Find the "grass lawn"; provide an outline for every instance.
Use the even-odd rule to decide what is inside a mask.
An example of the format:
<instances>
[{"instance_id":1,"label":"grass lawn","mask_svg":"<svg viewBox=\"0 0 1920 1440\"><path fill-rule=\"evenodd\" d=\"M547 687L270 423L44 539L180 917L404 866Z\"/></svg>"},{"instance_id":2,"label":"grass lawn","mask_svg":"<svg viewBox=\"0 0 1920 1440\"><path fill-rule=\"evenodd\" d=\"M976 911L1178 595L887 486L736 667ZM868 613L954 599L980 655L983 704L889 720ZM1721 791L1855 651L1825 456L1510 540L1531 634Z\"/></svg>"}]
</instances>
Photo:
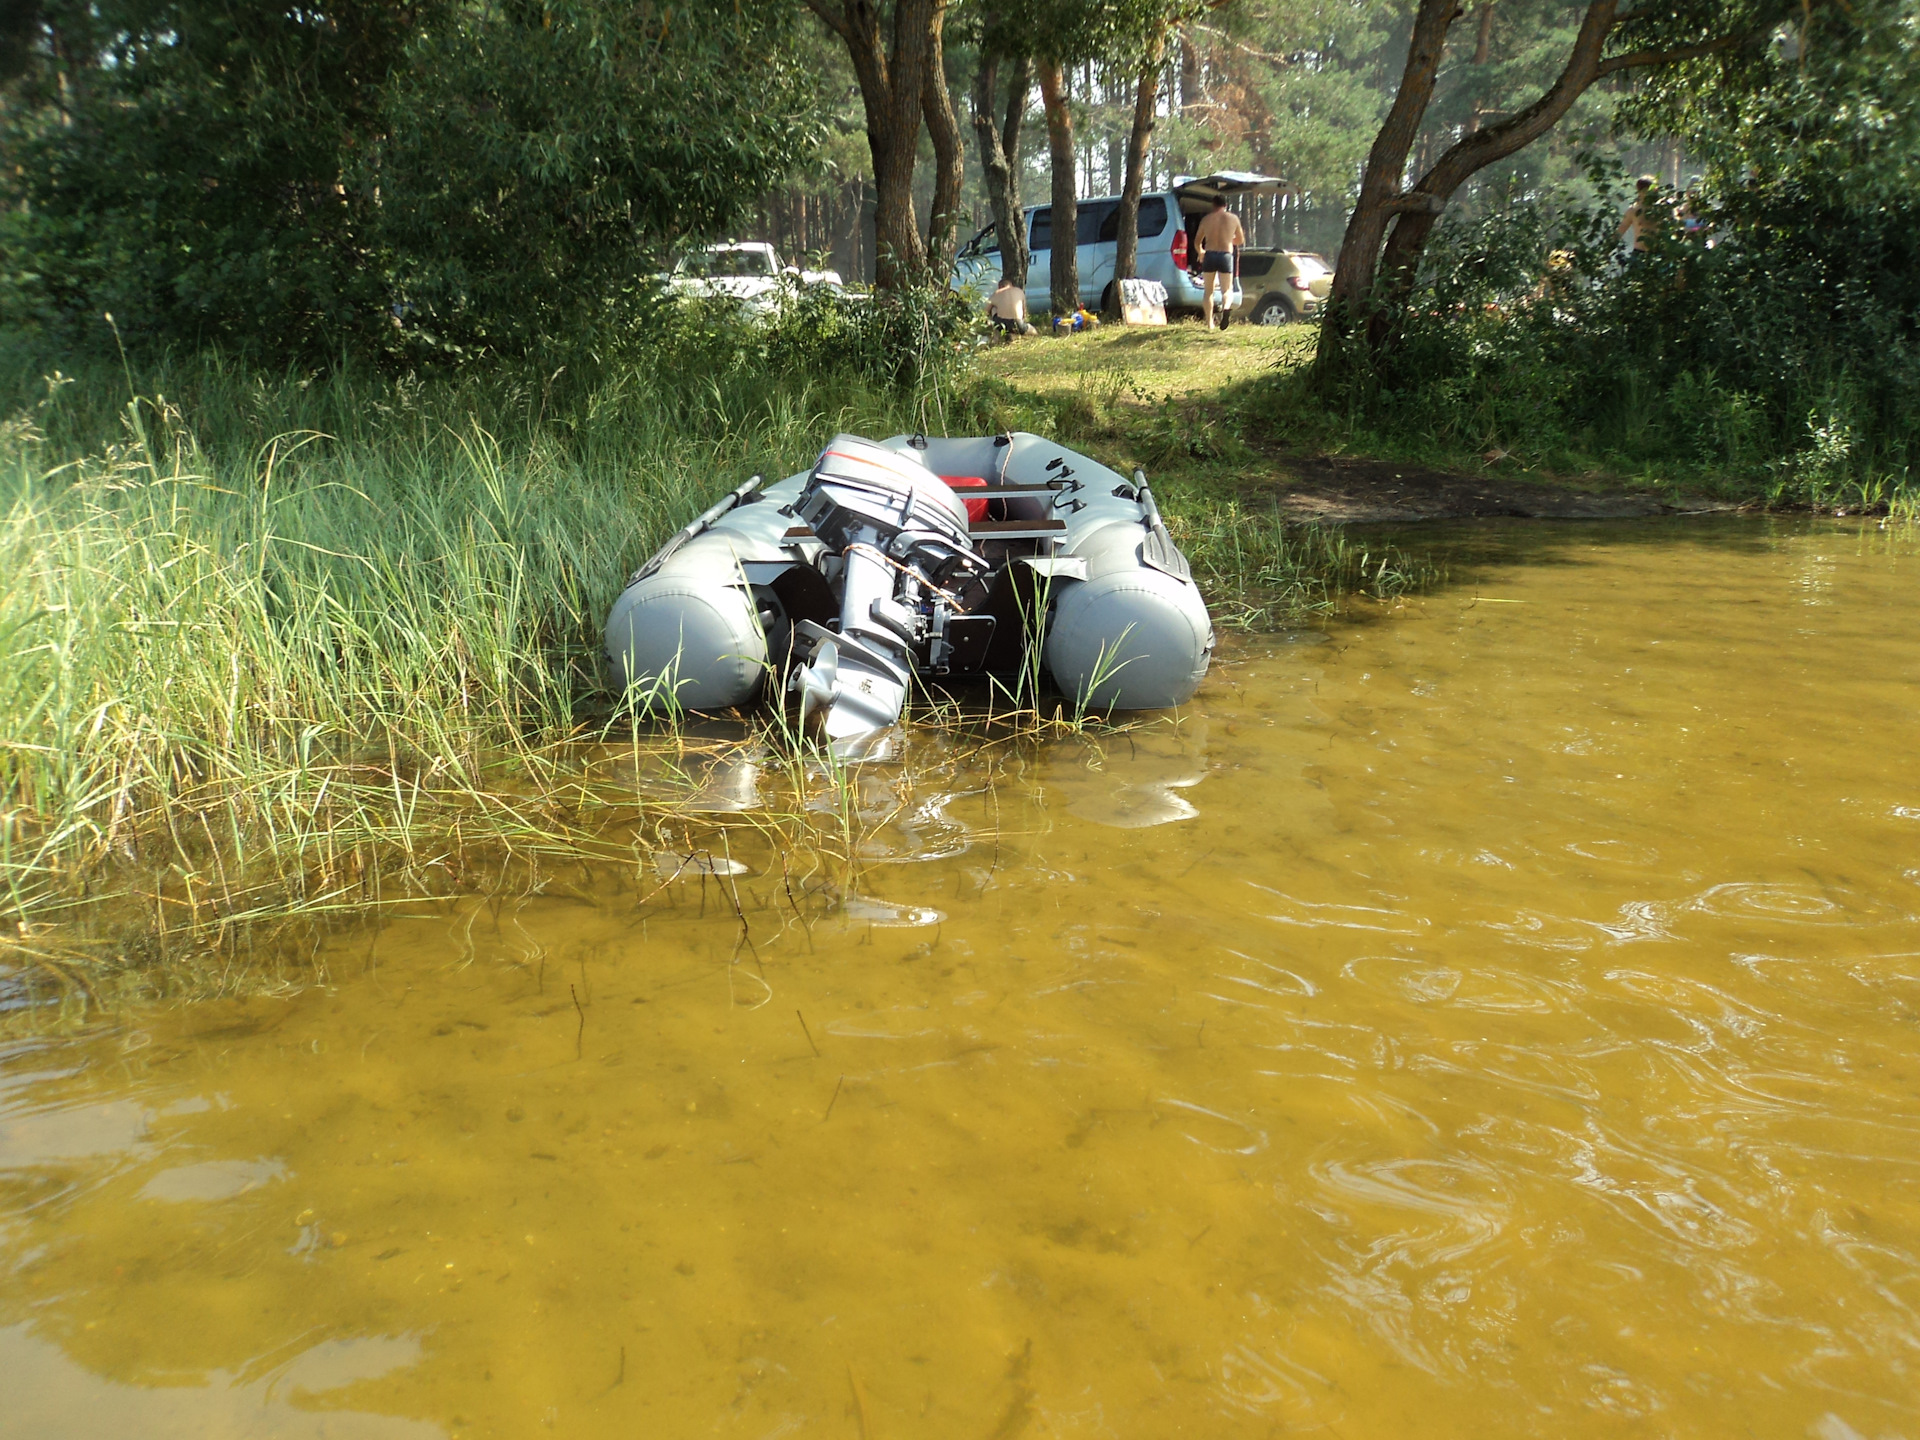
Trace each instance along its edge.
<instances>
[{"instance_id":1,"label":"grass lawn","mask_svg":"<svg viewBox=\"0 0 1920 1440\"><path fill-rule=\"evenodd\" d=\"M1307 364L1313 353L1315 330L1310 326L1264 327L1241 325L1210 333L1197 321L1181 321L1164 327L1108 328L1058 337L1038 336L991 348L981 360L985 372L1035 393L1061 399L1078 391L1128 396L1142 402L1167 396L1217 395L1229 387Z\"/></svg>"},{"instance_id":2,"label":"grass lawn","mask_svg":"<svg viewBox=\"0 0 1920 1440\"><path fill-rule=\"evenodd\" d=\"M1309 362L1315 337L1311 328L1238 326L1210 333L1196 320L1161 327L1107 328L1060 337L1038 336L984 349L978 360L979 372L999 394L1003 426L1045 432L1119 469L1145 468L1163 494L1223 500L1293 483L1264 418L1271 382Z\"/></svg>"}]
</instances>

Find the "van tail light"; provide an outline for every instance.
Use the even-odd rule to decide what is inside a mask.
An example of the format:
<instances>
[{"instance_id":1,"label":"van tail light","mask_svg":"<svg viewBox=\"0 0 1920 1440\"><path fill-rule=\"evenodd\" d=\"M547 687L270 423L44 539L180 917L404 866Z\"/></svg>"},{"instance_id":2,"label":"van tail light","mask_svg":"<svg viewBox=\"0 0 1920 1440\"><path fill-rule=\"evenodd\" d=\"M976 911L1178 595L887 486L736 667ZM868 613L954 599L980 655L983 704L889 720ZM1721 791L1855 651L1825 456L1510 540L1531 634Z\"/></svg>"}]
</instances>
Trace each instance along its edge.
<instances>
[{"instance_id":1,"label":"van tail light","mask_svg":"<svg viewBox=\"0 0 1920 1440\"><path fill-rule=\"evenodd\" d=\"M1302 292L1310 291L1310 281L1296 275L1289 277L1288 283L1291 287Z\"/></svg>"},{"instance_id":2,"label":"van tail light","mask_svg":"<svg viewBox=\"0 0 1920 1440\"><path fill-rule=\"evenodd\" d=\"M1176 230L1170 249L1171 258L1176 269L1185 269L1188 263L1189 247L1189 239L1184 227Z\"/></svg>"}]
</instances>

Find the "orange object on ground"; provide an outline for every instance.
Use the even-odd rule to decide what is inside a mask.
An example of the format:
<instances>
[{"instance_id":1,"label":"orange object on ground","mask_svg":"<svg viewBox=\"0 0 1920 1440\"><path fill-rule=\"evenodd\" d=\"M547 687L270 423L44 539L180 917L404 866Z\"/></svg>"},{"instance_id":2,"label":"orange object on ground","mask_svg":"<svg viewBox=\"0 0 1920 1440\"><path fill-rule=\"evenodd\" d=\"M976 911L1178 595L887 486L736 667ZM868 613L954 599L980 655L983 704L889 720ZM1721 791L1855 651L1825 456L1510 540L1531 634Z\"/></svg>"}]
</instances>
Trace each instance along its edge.
<instances>
[{"instance_id":1,"label":"orange object on ground","mask_svg":"<svg viewBox=\"0 0 1920 1440\"><path fill-rule=\"evenodd\" d=\"M957 491L978 488L985 488L988 483L984 477L972 476L941 476L940 478L951 488ZM967 499L963 500L970 523L986 520L989 499Z\"/></svg>"}]
</instances>

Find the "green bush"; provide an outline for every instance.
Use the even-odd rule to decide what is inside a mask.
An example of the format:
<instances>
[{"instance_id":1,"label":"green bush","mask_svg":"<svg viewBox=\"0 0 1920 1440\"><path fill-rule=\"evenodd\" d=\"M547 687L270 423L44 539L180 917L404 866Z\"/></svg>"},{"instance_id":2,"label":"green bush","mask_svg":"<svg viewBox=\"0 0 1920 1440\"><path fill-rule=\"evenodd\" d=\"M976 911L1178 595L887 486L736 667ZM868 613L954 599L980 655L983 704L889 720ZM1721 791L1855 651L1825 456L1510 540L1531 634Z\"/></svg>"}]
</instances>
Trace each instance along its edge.
<instances>
[{"instance_id":1,"label":"green bush","mask_svg":"<svg viewBox=\"0 0 1920 1440\"><path fill-rule=\"evenodd\" d=\"M1340 423L1454 455L1506 452L1556 469L1597 464L1657 478L1721 477L1778 502L1873 503L1909 486L1920 451L1920 206L1858 211L1800 196L1788 205L1774 192L1764 202L1737 194L1714 208L1695 198L1707 227L1687 237L1676 226L1655 234L1650 252L1626 264L1614 244L1619 209L1523 200L1437 231L1411 303L1396 319L1395 343L1381 351L1325 347L1313 381L1296 385L1290 403L1305 416L1332 398ZM1680 197L1657 197L1663 215Z\"/></svg>"},{"instance_id":2,"label":"green bush","mask_svg":"<svg viewBox=\"0 0 1920 1440\"><path fill-rule=\"evenodd\" d=\"M807 375L842 372L867 383L896 387L910 387L949 382L968 366L982 323L960 296L943 288L917 288L893 292L851 293L818 286L796 287L771 323L751 337L751 357L776 374Z\"/></svg>"},{"instance_id":3,"label":"green bush","mask_svg":"<svg viewBox=\"0 0 1920 1440\"><path fill-rule=\"evenodd\" d=\"M101 0L46 7L47 34L23 74L0 83L0 314L37 325L64 347L112 347L104 311L133 350L214 346L264 362L326 363L345 355L400 365L598 349L644 323L658 296L650 273L667 246L690 235L723 233L811 147L822 97L794 51L798 9L755 0L722 8L599 0L424 0L418 5L348 0L320 11L217 0Z\"/></svg>"}]
</instances>

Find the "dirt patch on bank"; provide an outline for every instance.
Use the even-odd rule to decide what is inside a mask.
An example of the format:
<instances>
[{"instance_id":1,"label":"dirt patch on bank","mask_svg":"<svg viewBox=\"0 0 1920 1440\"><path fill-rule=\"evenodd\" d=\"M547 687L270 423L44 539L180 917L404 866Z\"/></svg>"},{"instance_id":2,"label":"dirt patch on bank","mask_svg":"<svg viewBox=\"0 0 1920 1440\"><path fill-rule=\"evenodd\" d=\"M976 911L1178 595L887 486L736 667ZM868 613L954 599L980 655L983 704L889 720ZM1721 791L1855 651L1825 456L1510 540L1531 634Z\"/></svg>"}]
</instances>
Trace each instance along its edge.
<instances>
[{"instance_id":1,"label":"dirt patch on bank","mask_svg":"<svg viewBox=\"0 0 1920 1440\"><path fill-rule=\"evenodd\" d=\"M1403 522L1494 517L1553 519L1611 519L1736 510L1738 505L1703 498L1659 496L1642 492L1590 489L1545 480L1463 475L1407 464L1341 457L1287 458L1277 461L1280 478L1251 489L1247 498L1276 505L1288 519L1338 524Z\"/></svg>"}]
</instances>

